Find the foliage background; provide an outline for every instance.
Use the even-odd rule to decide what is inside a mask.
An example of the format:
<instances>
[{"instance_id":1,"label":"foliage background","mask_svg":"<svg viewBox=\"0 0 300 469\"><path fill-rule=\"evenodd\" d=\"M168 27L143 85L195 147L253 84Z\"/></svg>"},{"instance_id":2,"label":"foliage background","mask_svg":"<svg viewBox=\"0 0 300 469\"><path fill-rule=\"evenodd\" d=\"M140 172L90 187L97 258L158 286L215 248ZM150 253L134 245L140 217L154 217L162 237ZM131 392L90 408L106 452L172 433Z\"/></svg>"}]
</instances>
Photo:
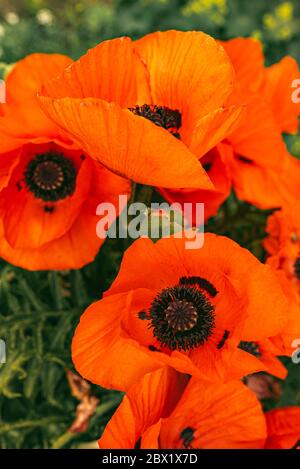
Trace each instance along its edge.
<instances>
[{"instance_id":1,"label":"foliage background","mask_svg":"<svg viewBox=\"0 0 300 469\"><path fill-rule=\"evenodd\" d=\"M0 366L0 448L39 448L82 447L97 439L121 397L118 393L94 387L91 392L99 397L99 404L86 432L74 433L67 432L74 419L78 402L72 395L66 377L66 369L72 369L70 354L70 341L76 324L85 307L100 296L109 286L117 273L124 248L120 241L108 240L94 262L80 271L48 272L28 272L0 261L0 337L7 342L7 363ZM268 65L278 60L284 55L290 54L300 62L300 1L264 0L87 0L83 1L69 0L0 0L0 73L10 64L32 52L55 52L64 53L76 58L103 39L126 35L136 38L152 31L174 28L185 30L194 29L202 30L218 38L224 39L240 36L252 36L262 41ZM215 218L209 222L205 229L229 236L248 248L260 259L265 260L261 246L267 214L240 202L232 195ZM279 400L266 400L264 404L267 408L279 405L300 405L300 382L299 367L286 360L290 372ZM300 156L300 137L290 137L288 144L293 154Z\"/></svg>"}]
</instances>

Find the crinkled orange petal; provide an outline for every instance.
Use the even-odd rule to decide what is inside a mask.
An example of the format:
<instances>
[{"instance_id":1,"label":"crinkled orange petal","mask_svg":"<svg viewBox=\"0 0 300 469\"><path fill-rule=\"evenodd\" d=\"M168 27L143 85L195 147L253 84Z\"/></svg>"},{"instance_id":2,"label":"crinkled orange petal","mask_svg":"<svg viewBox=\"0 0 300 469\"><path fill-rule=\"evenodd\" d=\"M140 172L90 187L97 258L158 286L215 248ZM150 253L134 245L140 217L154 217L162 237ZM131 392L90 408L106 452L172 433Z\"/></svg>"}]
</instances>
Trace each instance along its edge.
<instances>
[{"instance_id":1,"label":"crinkled orange petal","mask_svg":"<svg viewBox=\"0 0 300 469\"><path fill-rule=\"evenodd\" d=\"M89 155L114 172L142 184L176 188L183 187L211 188L213 186L194 154L190 152L186 146L167 131L157 126L145 118L137 116L128 110L121 109L117 104L99 100L87 99L83 100L66 98L56 101L41 97L49 115L65 129Z\"/></svg>"},{"instance_id":2,"label":"crinkled orange petal","mask_svg":"<svg viewBox=\"0 0 300 469\"><path fill-rule=\"evenodd\" d=\"M144 378L132 386L108 424L99 442L100 449L105 449L122 448L127 449L134 448L141 437L147 429L158 422L161 417L167 417L175 406L181 395L188 380L187 376L179 374L170 368L165 367L144 376Z\"/></svg>"},{"instance_id":3,"label":"crinkled orange petal","mask_svg":"<svg viewBox=\"0 0 300 469\"><path fill-rule=\"evenodd\" d=\"M215 343L208 343L201 347L192 351L189 357L197 368L198 373L191 373L195 377L199 377L204 380L207 380L211 382L222 383L241 378L246 375L261 371L268 371L265 365L255 357L238 348L236 339L228 339L220 350ZM220 334L220 343L223 337Z\"/></svg>"},{"instance_id":4,"label":"crinkled orange petal","mask_svg":"<svg viewBox=\"0 0 300 469\"><path fill-rule=\"evenodd\" d=\"M126 37L122 37L111 40L104 41L90 50L78 60L69 67L57 78L44 84L41 94L54 98L62 98L66 97L81 98L99 98L105 101L118 103L122 107L129 107L140 104L151 103L148 75L146 67L134 49L134 44L130 38Z\"/></svg>"},{"instance_id":5,"label":"crinkled orange petal","mask_svg":"<svg viewBox=\"0 0 300 469\"><path fill-rule=\"evenodd\" d=\"M244 87L252 91L257 91L261 85L264 77L264 57L261 44L258 40L250 38L243 38L239 37L226 41L220 41L220 42L229 56L235 71L237 81Z\"/></svg>"},{"instance_id":6,"label":"crinkled orange petal","mask_svg":"<svg viewBox=\"0 0 300 469\"><path fill-rule=\"evenodd\" d=\"M268 337L278 334L286 324L288 318L289 304L277 276L272 268L267 265L260 264L260 268L257 264L257 270L253 270L252 274L247 282L248 308L248 318L244 323L241 334L244 340L248 341L259 340L267 336Z\"/></svg>"},{"instance_id":7,"label":"crinkled orange petal","mask_svg":"<svg viewBox=\"0 0 300 469\"><path fill-rule=\"evenodd\" d=\"M247 449L262 448L265 442L266 434L266 425L261 406L253 393L239 381L233 381L227 384L217 386L200 380L191 379L181 399L169 418L162 420L160 435L160 449L178 448L205 449ZM185 429L192 429L191 440L185 442L183 438Z\"/></svg>"},{"instance_id":8,"label":"crinkled orange petal","mask_svg":"<svg viewBox=\"0 0 300 469\"><path fill-rule=\"evenodd\" d=\"M261 355L262 355L260 359L265 366L266 368L267 373L272 375L278 378L283 380L287 378L288 371L286 368L277 357L277 356L270 352L263 350L260 345L259 349L260 349Z\"/></svg>"},{"instance_id":9,"label":"crinkled orange petal","mask_svg":"<svg viewBox=\"0 0 300 469\"><path fill-rule=\"evenodd\" d=\"M300 72L296 60L289 56L286 56L279 62L267 68L265 72L265 82L263 87L263 91L265 98L270 105L276 120L282 132L294 134L297 133L299 127L300 103L293 102L292 97L292 93L296 91L296 88L292 88L292 85L295 80L300 79Z\"/></svg>"},{"instance_id":10,"label":"crinkled orange petal","mask_svg":"<svg viewBox=\"0 0 300 469\"><path fill-rule=\"evenodd\" d=\"M187 217L187 220L195 226L201 220L197 220L196 207L196 203L204 203L204 214L205 220L215 215L222 203L226 200L230 193L231 189L231 179L227 159L233 157L233 152L231 146L223 144L220 144L202 158L201 161L215 187L215 190L189 190L183 189L179 190L165 189L159 189L159 191L166 200L171 204L177 202L184 208L185 203L193 205L192 217Z\"/></svg>"},{"instance_id":11,"label":"crinkled orange petal","mask_svg":"<svg viewBox=\"0 0 300 469\"><path fill-rule=\"evenodd\" d=\"M300 243L300 221L298 215L300 208L300 202L294 200L292 204L287 204L280 210L278 210L268 217L266 228L265 232L269 235L263 242L264 247L269 254L273 255L277 254L282 250L286 251L287 250L290 255L295 256L298 254ZM300 162L294 158L293 159L297 166L292 165L290 169L294 168L294 172L300 170ZM292 171L290 171L290 181L292 177Z\"/></svg>"},{"instance_id":12,"label":"crinkled orange petal","mask_svg":"<svg viewBox=\"0 0 300 469\"><path fill-rule=\"evenodd\" d=\"M283 163L284 155L286 151L285 145L279 128L269 107L263 101L259 94L253 94L248 96L246 103L246 108L236 129L227 138L234 150L236 154L249 159L258 163L267 165L274 168L279 171ZM232 98L236 103L236 98Z\"/></svg>"},{"instance_id":13,"label":"crinkled orange petal","mask_svg":"<svg viewBox=\"0 0 300 469\"><path fill-rule=\"evenodd\" d=\"M252 204L261 209L267 209L280 207L282 203L282 200L278 192L278 173L261 165L242 161L236 159L232 164L233 186L238 197L238 198Z\"/></svg>"},{"instance_id":14,"label":"crinkled orange petal","mask_svg":"<svg viewBox=\"0 0 300 469\"><path fill-rule=\"evenodd\" d=\"M242 106L229 106L231 107L219 108L211 112L203 117L198 121L194 131L193 131L189 145L190 150L200 158L229 135L232 134L235 129L239 127L240 120L246 109Z\"/></svg>"},{"instance_id":15,"label":"crinkled orange petal","mask_svg":"<svg viewBox=\"0 0 300 469\"><path fill-rule=\"evenodd\" d=\"M138 288L146 288L154 291L158 291L171 285L175 285L178 281L179 275L183 276L189 274L183 265L181 266L178 262L177 256L173 256L173 245L169 244L167 252L161 244L161 240L154 244L149 238L140 238L131 245L124 253L121 266L118 274L115 280L105 295L110 295L118 293L125 292ZM158 272L158 275L153 275L154 269Z\"/></svg>"},{"instance_id":16,"label":"crinkled orange petal","mask_svg":"<svg viewBox=\"0 0 300 469\"><path fill-rule=\"evenodd\" d=\"M300 329L300 314L299 299L297 294L293 287L292 283L288 279L285 274L281 270L276 272L282 288L289 302L289 306L288 311L286 324L277 336L270 338L273 344L278 347L277 355L282 355L291 356L296 350L294 346L294 340L298 338L299 333Z\"/></svg>"},{"instance_id":17,"label":"crinkled orange petal","mask_svg":"<svg viewBox=\"0 0 300 469\"><path fill-rule=\"evenodd\" d=\"M269 167L269 164L265 165L263 161L259 162L252 162L237 158L232 159L229 163L232 176L234 189L240 199L251 203L261 209L278 208L287 205L295 205L299 199L300 193L300 161L286 153L282 158L282 169Z\"/></svg>"},{"instance_id":18,"label":"crinkled orange petal","mask_svg":"<svg viewBox=\"0 0 300 469\"><path fill-rule=\"evenodd\" d=\"M290 449L300 440L300 406L293 407L287 407L274 409L265 413L267 425L268 438L265 447L268 449Z\"/></svg>"},{"instance_id":19,"label":"crinkled orange petal","mask_svg":"<svg viewBox=\"0 0 300 469\"><path fill-rule=\"evenodd\" d=\"M135 47L147 66L150 76L151 95L155 104L169 107L174 110L179 110L182 115L182 127L180 131L184 141L191 129L199 119L221 107L231 90L234 77L234 73L229 59L223 48L213 38L202 32L184 32L171 30L164 32L157 32L149 34L135 42Z\"/></svg>"},{"instance_id":20,"label":"crinkled orange petal","mask_svg":"<svg viewBox=\"0 0 300 469\"><path fill-rule=\"evenodd\" d=\"M9 245L4 236L4 232L2 222L0 228L0 256L8 262L14 265L31 270L54 270L79 269L88 263L93 261L100 247L105 241L96 237L95 228L98 218L89 210L82 210L69 231L64 236L44 245L43 247L36 249L14 249ZM89 232L89 239L88 243L81 242Z\"/></svg>"},{"instance_id":21,"label":"crinkled orange petal","mask_svg":"<svg viewBox=\"0 0 300 469\"><path fill-rule=\"evenodd\" d=\"M0 151L9 151L21 145L23 141L47 136L48 140L51 139L55 140L59 137L64 140L69 140L62 133L58 127L49 119L41 109L37 97L37 93L43 82L55 77L65 69L72 61L66 56L58 54L32 54L17 63L13 68L6 79L7 101L3 106L3 114L0 118L0 130L1 146Z\"/></svg>"},{"instance_id":22,"label":"crinkled orange petal","mask_svg":"<svg viewBox=\"0 0 300 469\"><path fill-rule=\"evenodd\" d=\"M144 348L130 338L122 334L120 321L121 319L120 311L126 311L128 302L128 298L127 294L120 294L107 297L93 304L85 311L75 332L72 345L72 356L74 364L78 372L85 378L94 383L104 387L117 389L125 391L129 389L132 384L141 378L145 374L149 372L162 367L163 365L156 357L150 356Z\"/></svg>"},{"instance_id":23,"label":"crinkled orange petal","mask_svg":"<svg viewBox=\"0 0 300 469\"><path fill-rule=\"evenodd\" d=\"M19 163L21 154L21 149L18 150L9 152L10 153L0 153L0 190L4 189L7 185L15 168Z\"/></svg>"},{"instance_id":24,"label":"crinkled orange petal","mask_svg":"<svg viewBox=\"0 0 300 469\"><path fill-rule=\"evenodd\" d=\"M141 449L159 449L159 436L161 428L162 419L160 419L157 423L148 428L144 433L141 440Z\"/></svg>"},{"instance_id":25,"label":"crinkled orange petal","mask_svg":"<svg viewBox=\"0 0 300 469\"><path fill-rule=\"evenodd\" d=\"M45 54L35 53L30 55L16 63L7 76L6 81L7 101L4 107L14 105L20 106L25 103L31 103L31 106L35 106L36 111L40 108L36 98L37 92L44 82L55 78L68 66L72 63L72 59L64 55L58 54ZM32 112L33 108L25 110L28 112Z\"/></svg>"}]
</instances>

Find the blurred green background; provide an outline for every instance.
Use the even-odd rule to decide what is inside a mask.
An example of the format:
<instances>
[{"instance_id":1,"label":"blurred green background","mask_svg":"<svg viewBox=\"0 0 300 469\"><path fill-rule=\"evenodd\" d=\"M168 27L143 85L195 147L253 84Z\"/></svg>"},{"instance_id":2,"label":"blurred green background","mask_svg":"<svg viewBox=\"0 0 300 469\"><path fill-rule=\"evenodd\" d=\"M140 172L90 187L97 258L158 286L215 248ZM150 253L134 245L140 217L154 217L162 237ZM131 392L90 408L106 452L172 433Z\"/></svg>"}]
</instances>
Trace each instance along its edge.
<instances>
[{"instance_id":1,"label":"blurred green background","mask_svg":"<svg viewBox=\"0 0 300 469\"><path fill-rule=\"evenodd\" d=\"M2 261L0 265L0 338L7 340L8 360L5 365L0 365L0 448L20 448L79 447L97 439L120 398L120 394L93 387L91 392L99 398L99 404L86 432L67 432L75 418L78 401L71 393L66 376L66 369L72 369L70 354L70 342L74 328L85 307L100 296L102 291L106 290L117 273L124 246L117 241L108 240L94 263L79 271L69 272L29 272L10 266ZM109 0L105 1L45 0L0 0L0 60L2 68L33 52L59 52L77 58L88 49L104 39L125 35L136 38L152 31L174 28L184 30L196 29L205 31L217 38L226 39L238 36L254 37L262 41L268 65L289 54L300 62L300 2L296 0L287 1L273 0ZM263 259L264 255L261 246L266 218L265 214L245 204L238 203L233 195L226 203L215 220L210 221L208 228L212 231L228 235ZM287 359L287 364L291 372L280 397L265 400L265 406L300 404L300 383L299 370ZM300 156L300 140L294 137L289 140L291 152Z\"/></svg>"},{"instance_id":2,"label":"blurred green background","mask_svg":"<svg viewBox=\"0 0 300 469\"><path fill-rule=\"evenodd\" d=\"M264 43L268 61L273 61L288 53L300 59L299 41L300 37L300 2L296 0L289 1L271 0L141 0L134 1L114 0L87 0L83 1L69 0L65 1L55 0L0 0L0 60L4 62L12 62L32 52L61 52L76 58L101 40L117 36L128 35L135 38L152 31L173 28L185 30L200 29L220 38L230 38L238 36L251 36L261 39Z\"/></svg>"}]
</instances>

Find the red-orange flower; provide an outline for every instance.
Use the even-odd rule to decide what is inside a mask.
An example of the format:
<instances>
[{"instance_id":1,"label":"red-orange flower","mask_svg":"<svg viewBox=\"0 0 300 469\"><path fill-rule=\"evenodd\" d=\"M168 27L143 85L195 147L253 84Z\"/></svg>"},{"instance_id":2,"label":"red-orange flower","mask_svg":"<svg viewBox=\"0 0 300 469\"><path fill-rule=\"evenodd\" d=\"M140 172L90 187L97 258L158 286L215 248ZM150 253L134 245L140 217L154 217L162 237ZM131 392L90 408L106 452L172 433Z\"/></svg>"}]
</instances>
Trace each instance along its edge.
<instances>
[{"instance_id":1,"label":"red-orange flower","mask_svg":"<svg viewBox=\"0 0 300 469\"><path fill-rule=\"evenodd\" d=\"M224 381L242 376L256 371L268 369L260 359L238 347L241 341L259 342L279 334L285 326L288 319L288 302L281 288L280 282L269 266L263 265L247 251L229 239L206 233L204 245L201 249L185 249L186 239L166 238L160 240L155 244L146 237L136 241L126 252L117 278L102 300L91 305L83 315L75 333L72 346L73 360L78 371L87 379L102 386L125 390L146 373L167 365L200 378L217 381Z\"/></svg>"},{"instance_id":2,"label":"red-orange flower","mask_svg":"<svg viewBox=\"0 0 300 469\"><path fill-rule=\"evenodd\" d=\"M48 115L100 162L117 173L143 184L172 188L214 188L198 160L219 142L233 129L242 109L234 103L229 106L223 106L232 89L234 73L228 57L222 46L209 36L201 32L166 31L150 34L135 42L126 37L102 42L65 70L59 78L46 84L41 91L41 103Z\"/></svg>"},{"instance_id":3,"label":"red-orange flower","mask_svg":"<svg viewBox=\"0 0 300 469\"><path fill-rule=\"evenodd\" d=\"M268 449L285 449L300 448L300 406L296 406L294 407L290 407L280 408L269 411L265 414L267 425L267 432L268 436L265 447Z\"/></svg>"},{"instance_id":4,"label":"red-orange flower","mask_svg":"<svg viewBox=\"0 0 300 469\"><path fill-rule=\"evenodd\" d=\"M264 416L260 405L253 393L239 381L216 385L192 378L183 392L184 376L176 375L170 369L166 368L148 374L130 389L105 429L99 443L100 449L127 449L139 447L143 449L230 449L263 448L266 436L266 425Z\"/></svg>"},{"instance_id":5,"label":"red-orange flower","mask_svg":"<svg viewBox=\"0 0 300 469\"><path fill-rule=\"evenodd\" d=\"M260 208L272 208L284 205L287 200L299 198L300 168L297 164L297 160L287 153L284 142L281 136L283 132L296 133L299 126L300 105L292 102L292 82L300 77L300 73L296 61L290 57L286 57L280 62L268 68L264 68L264 58L260 44L257 40L237 38L223 43L224 48L229 55L236 71L238 84L232 95L236 100L236 93L247 102L246 111L237 128L228 139L233 147L235 156L229 163L231 169L233 185L239 198L255 205Z\"/></svg>"},{"instance_id":6,"label":"red-orange flower","mask_svg":"<svg viewBox=\"0 0 300 469\"><path fill-rule=\"evenodd\" d=\"M236 74L235 86L227 102L228 105L238 102L245 105L245 111L232 132L226 135L225 141L200 159L216 189L194 191L180 190L161 190L162 194L171 202L204 202L206 219L215 214L219 207L228 196L233 188L240 199L264 209L278 207L299 198L300 176L300 163L287 152L282 136L282 132L295 133L299 125L300 105L292 102L292 81L300 77L296 61L290 57L286 57L280 62L268 68L264 68L264 57L260 43L252 39L238 38L221 43L230 58Z\"/></svg>"},{"instance_id":7,"label":"red-orange flower","mask_svg":"<svg viewBox=\"0 0 300 469\"><path fill-rule=\"evenodd\" d=\"M118 194L130 194L130 182L121 178L94 161L82 148L66 137L56 125L41 110L36 96L37 90L46 79L59 73L72 61L66 57L61 55L34 54L17 63L6 79L7 103L1 105L0 134L0 256L11 263L29 269L55 269L78 268L93 260L103 241L96 236L96 208L100 202L112 202L118 208Z\"/></svg>"},{"instance_id":8,"label":"red-orange flower","mask_svg":"<svg viewBox=\"0 0 300 469\"><path fill-rule=\"evenodd\" d=\"M284 272L286 276L299 294L300 292L300 224L298 215L300 207L300 203L296 203L291 206L287 204L284 209L277 211L268 218L266 230L268 236L264 241L264 246L269 256L267 260L268 264L277 269Z\"/></svg>"}]
</instances>

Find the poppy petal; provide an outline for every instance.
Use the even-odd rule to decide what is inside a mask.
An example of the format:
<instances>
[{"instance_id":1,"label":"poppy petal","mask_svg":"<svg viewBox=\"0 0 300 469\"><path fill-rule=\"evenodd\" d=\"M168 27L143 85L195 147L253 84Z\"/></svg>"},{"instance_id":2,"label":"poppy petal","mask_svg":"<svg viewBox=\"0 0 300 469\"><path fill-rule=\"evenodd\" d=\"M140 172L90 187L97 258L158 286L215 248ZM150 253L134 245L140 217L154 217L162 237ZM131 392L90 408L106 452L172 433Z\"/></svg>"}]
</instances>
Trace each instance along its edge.
<instances>
[{"instance_id":1,"label":"poppy petal","mask_svg":"<svg viewBox=\"0 0 300 469\"><path fill-rule=\"evenodd\" d=\"M19 149L20 150L10 152L8 153L1 153L0 156L0 190L1 190L6 187L16 166L19 164L21 154L21 150Z\"/></svg>"},{"instance_id":2,"label":"poppy petal","mask_svg":"<svg viewBox=\"0 0 300 469\"><path fill-rule=\"evenodd\" d=\"M68 66L72 63L72 59L64 55L58 54L47 54L35 53L30 55L16 63L7 76L6 81L7 98L6 105L16 105L21 106L25 103L29 103L39 109L38 101L35 99L37 92L44 82L56 77L60 73ZM26 109L26 113L32 111L32 109Z\"/></svg>"},{"instance_id":3,"label":"poppy petal","mask_svg":"<svg viewBox=\"0 0 300 469\"><path fill-rule=\"evenodd\" d=\"M258 40L250 38L243 38L239 37L226 41L220 41L226 52L230 58L236 74L236 78L242 87L245 87L252 91L257 91L261 85L264 77L264 57L261 43Z\"/></svg>"},{"instance_id":4,"label":"poppy petal","mask_svg":"<svg viewBox=\"0 0 300 469\"><path fill-rule=\"evenodd\" d=\"M68 98L57 101L42 97L41 99L49 115L66 130L79 144L86 152L105 166L118 174L143 184L176 188L188 186L193 188L197 187L212 188L212 184L197 159L184 144L174 137L167 131L157 126L145 118L135 115L128 110L121 109L117 104L98 100L89 99L81 100Z\"/></svg>"},{"instance_id":5,"label":"poppy petal","mask_svg":"<svg viewBox=\"0 0 300 469\"><path fill-rule=\"evenodd\" d=\"M230 134L239 126L239 123L245 108L241 106L231 106L227 108L219 108L203 117L199 120L192 134L189 149L200 158L204 155L216 145L226 138Z\"/></svg>"},{"instance_id":6,"label":"poppy petal","mask_svg":"<svg viewBox=\"0 0 300 469\"><path fill-rule=\"evenodd\" d=\"M293 81L300 78L300 72L296 60L291 57L285 57L279 62L267 68L265 72L265 77L264 94L266 99L271 106L275 118L282 131L287 133L296 134L299 127L300 103L294 103L291 96L293 91L292 85Z\"/></svg>"},{"instance_id":7,"label":"poppy petal","mask_svg":"<svg viewBox=\"0 0 300 469\"><path fill-rule=\"evenodd\" d=\"M69 140L61 134L60 130L42 111L37 97L37 93L43 82L57 76L66 67L73 61L67 57L59 54L31 54L16 64L9 73L6 80L7 101L3 108L3 114L0 119L1 151L9 151L21 145L23 141L46 137L55 141L58 137L65 141Z\"/></svg>"},{"instance_id":8,"label":"poppy petal","mask_svg":"<svg viewBox=\"0 0 300 469\"><path fill-rule=\"evenodd\" d=\"M161 429L162 419L160 419L157 423L148 428L144 433L141 440L141 449L159 449L159 436Z\"/></svg>"},{"instance_id":9,"label":"poppy petal","mask_svg":"<svg viewBox=\"0 0 300 469\"><path fill-rule=\"evenodd\" d=\"M155 104L165 106L171 109L180 111L182 115L182 124L181 133L184 141L189 129L193 127L198 120L221 106L231 91L234 74L230 61L222 46L205 33L193 31L185 32L172 30L168 31L151 33L136 41L134 45L140 55L145 62L150 74L150 82L152 98Z\"/></svg>"},{"instance_id":10,"label":"poppy petal","mask_svg":"<svg viewBox=\"0 0 300 469\"><path fill-rule=\"evenodd\" d=\"M236 154L261 164L263 163L280 171L286 149L280 130L269 107L261 98L260 94L253 94L248 96L246 108L236 129L227 137Z\"/></svg>"},{"instance_id":11,"label":"poppy petal","mask_svg":"<svg viewBox=\"0 0 300 469\"><path fill-rule=\"evenodd\" d=\"M134 341L121 334L120 315L120 311L126 310L128 302L128 294L121 294L107 297L100 301L91 305L84 313L75 332L72 345L72 357L76 368L81 375L90 381L104 387L117 389L125 391L129 389L132 384L140 379L143 375L156 369L160 368L164 365L153 356L148 355L144 348Z\"/></svg>"},{"instance_id":12,"label":"poppy petal","mask_svg":"<svg viewBox=\"0 0 300 469\"><path fill-rule=\"evenodd\" d=\"M151 102L147 70L145 66L134 49L132 40L128 37L122 37L111 40L103 41L95 47L91 49L78 60L69 67L57 78L44 84L41 94L57 99L66 97L79 98L97 98L109 102L114 102L125 108L145 103L150 104Z\"/></svg>"},{"instance_id":13,"label":"poppy petal","mask_svg":"<svg viewBox=\"0 0 300 469\"><path fill-rule=\"evenodd\" d=\"M217 449L262 448L265 442L266 434L266 425L261 406L252 392L238 380L227 384L216 386L201 380L191 379L189 384L177 406L168 419L164 419L161 426L160 439L160 445L161 449L176 448L186 448L189 442L188 448ZM192 429L192 438L186 443L183 433L185 429Z\"/></svg>"},{"instance_id":14,"label":"poppy petal","mask_svg":"<svg viewBox=\"0 0 300 469\"><path fill-rule=\"evenodd\" d=\"M252 204L261 209L266 209L282 207L288 204L294 205L299 198L300 194L300 161L286 153L282 157L282 161L281 168L276 169L264 164L238 157L228 160L232 176L234 188L239 198Z\"/></svg>"},{"instance_id":15,"label":"poppy petal","mask_svg":"<svg viewBox=\"0 0 300 469\"><path fill-rule=\"evenodd\" d=\"M230 193L232 184L230 170L227 160L233 158L233 152L231 146L222 143L209 152L201 159L201 163L206 170L215 187L214 190L194 190L183 189L179 190L165 189L158 189L162 195L170 204L175 203L179 203L184 209L184 204L192 204L193 210L191 216L185 212L186 219L194 226L198 226L204 220L197 220L197 210L196 212L197 203L204 203L204 216L206 220L215 215L222 203L226 200Z\"/></svg>"},{"instance_id":16,"label":"poppy petal","mask_svg":"<svg viewBox=\"0 0 300 469\"><path fill-rule=\"evenodd\" d=\"M82 210L69 231L60 238L48 243L37 249L20 249L12 248L5 239L3 225L1 221L0 228L0 256L8 262L12 264L32 271L41 270L54 270L79 269L88 263L93 261L100 247L104 241L96 236L95 227L98 219L95 214L88 211ZM87 232L89 232L89 243L83 243L82 241Z\"/></svg>"},{"instance_id":17,"label":"poppy petal","mask_svg":"<svg viewBox=\"0 0 300 469\"><path fill-rule=\"evenodd\" d=\"M269 449L289 449L293 448L300 438L300 406L296 406L294 407L286 407L274 409L265 413L267 425L268 437L265 448Z\"/></svg>"},{"instance_id":18,"label":"poppy petal","mask_svg":"<svg viewBox=\"0 0 300 469\"><path fill-rule=\"evenodd\" d=\"M168 416L175 406L188 380L187 376L179 374L170 368L164 367L147 375L130 389L119 407L106 427L103 435L98 442L101 449L110 448L134 448L139 440L146 430L158 421L162 417Z\"/></svg>"}]
</instances>

